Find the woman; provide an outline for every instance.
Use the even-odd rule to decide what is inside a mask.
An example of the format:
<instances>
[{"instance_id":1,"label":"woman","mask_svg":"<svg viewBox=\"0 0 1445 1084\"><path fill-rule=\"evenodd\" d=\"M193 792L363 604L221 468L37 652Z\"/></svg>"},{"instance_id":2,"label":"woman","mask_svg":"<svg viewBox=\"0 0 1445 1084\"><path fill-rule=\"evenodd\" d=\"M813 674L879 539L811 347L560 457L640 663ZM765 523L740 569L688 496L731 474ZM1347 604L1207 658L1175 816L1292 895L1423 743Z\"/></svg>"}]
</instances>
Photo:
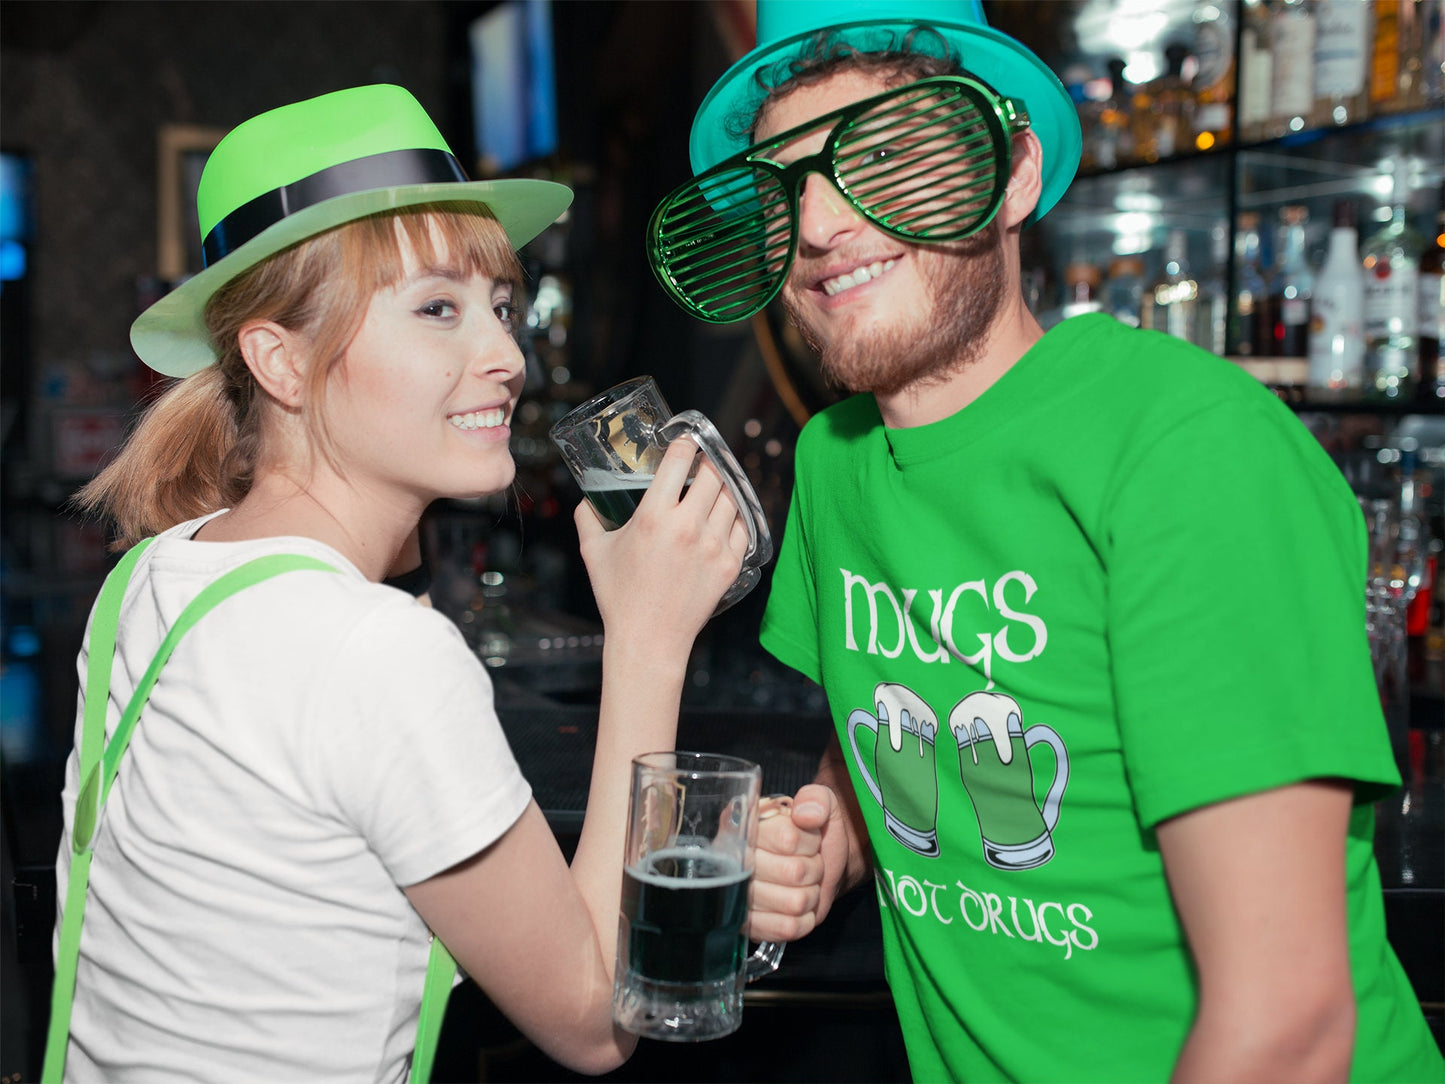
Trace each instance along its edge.
<instances>
[{"instance_id":1,"label":"woman","mask_svg":"<svg viewBox=\"0 0 1445 1084\"><path fill-rule=\"evenodd\" d=\"M131 342L148 365L183 380L154 406L113 464L81 493L83 505L116 521L124 543L159 534L137 562L120 611L106 729L110 731L180 609L221 574L263 554L303 554L337 571L295 571L243 589L200 619L175 649L137 725L96 831L67 1054L69 1080L399 1080L408 1072L432 931L495 1004L550 1057L581 1072L603 1072L625 1061L635 1040L611 1026L610 1007L630 758L673 745L685 663L694 638L737 573L747 538L715 474L705 470L682 497L695 449L678 441L629 526L608 533L584 502L575 519L606 633L600 724L586 823L569 869L497 724L488 676L448 620L380 580L415 565L417 520L432 500L497 494L514 480L507 429L524 376L513 326L523 304L515 249L563 211L571 194L542 181L467 182L434 126L406 91L384 86L346 90L263 114L232 131L208 160L198 199L209 265L137 320ZM69 827L83 780L72 755L63 798ZM72 863L69 831L58 858L62 886Z\"/></svg>"}]
</instances>

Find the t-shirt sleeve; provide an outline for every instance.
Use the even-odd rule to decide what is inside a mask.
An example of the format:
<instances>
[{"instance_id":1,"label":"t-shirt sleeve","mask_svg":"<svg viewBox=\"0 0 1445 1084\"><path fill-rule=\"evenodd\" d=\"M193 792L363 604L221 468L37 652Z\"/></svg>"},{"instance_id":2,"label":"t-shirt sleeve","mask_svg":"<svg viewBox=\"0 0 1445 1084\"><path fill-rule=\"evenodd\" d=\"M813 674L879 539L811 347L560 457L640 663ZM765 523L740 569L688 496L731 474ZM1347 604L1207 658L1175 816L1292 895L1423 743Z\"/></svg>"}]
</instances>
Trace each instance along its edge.
<instances>
[{"instance_id":1,"label":"t-shirt sleeve","mask_svg":"<svg viewBox=\"0 0 1445 1084\"><path fill-rule=\"evenodd\" d=\"M400 598L372 611L350 632L312 701L312 711L333 736L316 754L315 770L337 813L367 841L399 886L420 882L475 854L497 840L520 816L532 796L497 718L489 675L448 620L434 611Z\"/></svg>"},{"instance_id":2,"label":"t-shirt sleeve","mask_svg":"<svg viewBox=\"0 0 1445 1084\"><path fill-rule=\"evenodd\" d=\"M806 432L799 444L797 456L798 471L782 540L773 573L769 596L761 624L760 645L779 660L816 682L821 682L818 635L817 590L807 539L809 531L804 493Z\"/></svg>"},{"instance_id":3,"label":"t-shirt sleeve","mask_svg":"<svg viewBox=\"0 0 1445 1084\"><path fill-rule=\"evenodd\" d=\"M1357 801L1374 801L1398 783L1370 660L1364 614L1365 544L1363 517L1342 476L1304 428L1273 399L1201 406L1158 435L1123 475L1108 513L1108 631L1125 760L1141 821L1147 825L1206 804L1313 778L1340 777L1357 782Z\"/></svg>"}]
</instances>

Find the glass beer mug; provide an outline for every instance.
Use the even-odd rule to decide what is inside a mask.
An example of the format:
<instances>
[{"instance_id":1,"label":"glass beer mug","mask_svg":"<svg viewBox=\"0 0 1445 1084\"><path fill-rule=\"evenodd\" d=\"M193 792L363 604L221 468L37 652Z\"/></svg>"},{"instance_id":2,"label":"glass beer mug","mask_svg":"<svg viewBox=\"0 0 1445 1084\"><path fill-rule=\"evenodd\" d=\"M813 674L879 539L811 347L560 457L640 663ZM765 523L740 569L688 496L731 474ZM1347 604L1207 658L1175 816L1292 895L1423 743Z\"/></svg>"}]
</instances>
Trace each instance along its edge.
<instances>
[{"instance_id":1,"label":"glass beer mug","mask_svg":"<svg viewBox=\"0 0 1445 1084\"><path fill-rule=\"evenodd\" d=\"M723 596L716 612L721 612L744 597L759 581L762 567L772 556L772 541L759 500L734 456L710 420L695 409L672 414L652 377L644 376L621 383L580 405L554 425L549 434L586 498L611 529L626 524L650 484L669 443L685 434L695 441L720 475L748 531L748 547L739 576Z\"/></svg>"},{"instance_id":2,"label":"glass beer mug","mask_svg":"<svg viewBox=\"0 0 1445 1084\"><path fill-rule=\"evenodd\" d=\"M784 945L764 941L750 956L745 932L760 800L761 770L757 764L735 757L682 751L650 753L633 759L633 765L613 1003L613 1020L625 1030L645 1037L673 1041L699 1041L725 1036L740 1027L745 983L777 969Z\"/></svg>"}]
</instances>

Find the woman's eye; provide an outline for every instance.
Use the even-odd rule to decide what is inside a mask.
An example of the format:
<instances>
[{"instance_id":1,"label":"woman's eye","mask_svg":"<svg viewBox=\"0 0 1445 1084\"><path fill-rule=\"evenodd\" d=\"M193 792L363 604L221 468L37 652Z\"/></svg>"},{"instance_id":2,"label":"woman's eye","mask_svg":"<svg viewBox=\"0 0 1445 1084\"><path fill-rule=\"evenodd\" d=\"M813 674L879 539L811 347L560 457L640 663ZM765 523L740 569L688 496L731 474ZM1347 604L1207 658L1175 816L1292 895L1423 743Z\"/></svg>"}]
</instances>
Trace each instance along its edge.
<instances>
[{"instance_id":1,"label":"woman's eye","mask_svg":"<svg viewBox=\"0 0 1445 1084\"><path fill-rule=\"evenodd\" d=\"M457 308L452 302L438 299L426 303L417 310L420 314L429 317L440 318L455 314Z\"/></svg>"},{"instance_id":2,"label":"woman's eye","mask_svg":"<svg viewBox=\"0 0 1445 1084\"><path fill-rule=\"evenodd\" d=\"M495 304L493 310L500 322L509 328L512 327L518 314L516 307L511 301L505 301Z\"/></svg>"}]
</instances>

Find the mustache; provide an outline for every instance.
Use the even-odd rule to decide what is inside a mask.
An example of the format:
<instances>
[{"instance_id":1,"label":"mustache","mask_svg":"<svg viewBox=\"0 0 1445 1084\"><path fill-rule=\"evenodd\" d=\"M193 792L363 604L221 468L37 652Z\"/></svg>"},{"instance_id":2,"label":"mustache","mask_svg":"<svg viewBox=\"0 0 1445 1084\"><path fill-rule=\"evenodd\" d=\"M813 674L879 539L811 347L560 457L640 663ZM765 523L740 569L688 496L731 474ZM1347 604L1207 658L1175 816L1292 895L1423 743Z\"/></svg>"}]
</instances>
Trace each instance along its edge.
<instances>
[{"instance_id":1,"label":"mustache","mask_svg":"<svg viewBox=\"0 0 1445 1084\"><path fill-rule=\"evenodd\" d=\"M794 260L788 276L790 283L805 283L818 281L829 268L844 264L859 266L895 256L877 253L877 244L864 240L830 252L823 256L806 256L799 252L794 254ZM954 241L922 241L892 238L893 244L903 246L906 255L935 254L966 260L984 256L999 245L1001 237L998 220L994 219L989 225L969 237Z\"/></svg>"}]
</instances>

